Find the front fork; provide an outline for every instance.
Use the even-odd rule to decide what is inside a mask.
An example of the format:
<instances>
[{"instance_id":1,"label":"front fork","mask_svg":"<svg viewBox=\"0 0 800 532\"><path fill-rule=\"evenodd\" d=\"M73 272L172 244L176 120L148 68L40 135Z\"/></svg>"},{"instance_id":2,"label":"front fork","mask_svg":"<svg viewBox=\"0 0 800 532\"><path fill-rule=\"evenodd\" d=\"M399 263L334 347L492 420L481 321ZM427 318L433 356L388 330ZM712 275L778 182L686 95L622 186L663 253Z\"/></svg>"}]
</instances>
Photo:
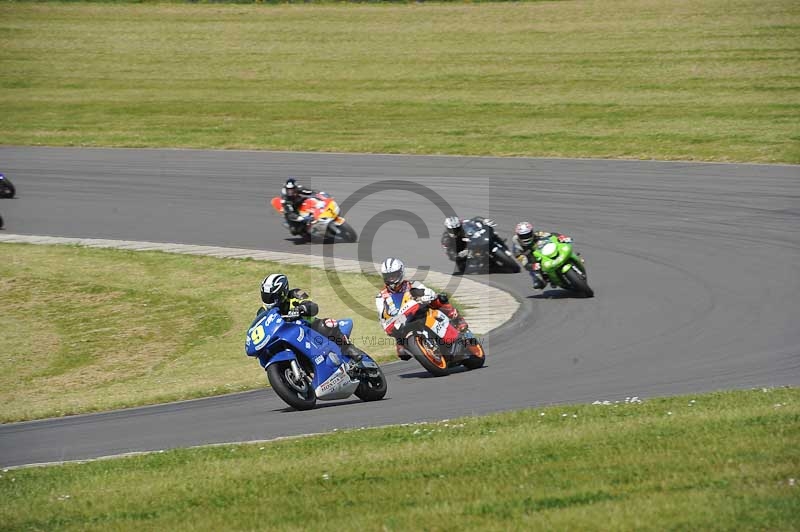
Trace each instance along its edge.
<instances>
[{"instance_id":1,"label":"front fork","mask_svg":"<svg viewBox=\"0 0 800 532\"><path fill-rule=\"evenodd\" d=\"M307 380L307 376L306 372L302 369L296 360L291 360L290 365L292 372L292 377L296 383L302 382L303 380Z\"/></svg>"}]
</instances>

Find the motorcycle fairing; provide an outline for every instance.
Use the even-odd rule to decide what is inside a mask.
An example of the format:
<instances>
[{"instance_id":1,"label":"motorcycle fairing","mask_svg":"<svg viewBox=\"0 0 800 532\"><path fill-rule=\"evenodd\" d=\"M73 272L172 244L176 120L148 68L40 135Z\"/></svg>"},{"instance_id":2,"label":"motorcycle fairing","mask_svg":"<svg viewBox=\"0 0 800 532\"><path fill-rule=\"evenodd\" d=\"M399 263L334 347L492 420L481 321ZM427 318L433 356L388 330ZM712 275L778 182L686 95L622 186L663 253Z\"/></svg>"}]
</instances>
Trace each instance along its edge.
<instances>
[{"instance_id":1,"label":"motorcycle fairing","mask_svg":"<svg viewBox=\"0 0 800 532\"><path fill-rule=\"evenodd\" d=\"M346 398L353 394L361 381L351 379L345 369L344 365L341 365L322 382L320 382L316 374L312 383L315 387L314 391L318 399L323 400L333 400Z\"/></svg>"},{"instance_id":2,"label":"motorcycle fairing","mask_svg":"<svg viewBox=\"0 0 800 532\"><path fill-rule=\"evenodd\" d=\"M298 353L309 360L314 367L311 384L316 389L320 389L317 399L335 399L349 396L358 385L360 381L335 377L336 373L340 371L346 374L344 367L347 362L338 345L309 327L302 320L294 321L287 321L282 317L277 309L272 309L256 318L247 333L245 348L248 356L258 356L261 363L265 368L274 363L285 361L297 360ZM287 347L270 355L269 348L279 343ZM352 319L339 320L345 324L345 329L352 333Z\"/></svg>"},{"instance_id":3,"label":"motorcycle fairing","mask_svg":"<svg viewBox=\"0 0 800 532\"><path fill-rule=\"evenodd\" d=\"M437 309L433 309L429 308L426 317L425 326L446 343L451 344L458 339L458 332L451 326L450 319L444 313Z\"/></svg>"}]
</instances>

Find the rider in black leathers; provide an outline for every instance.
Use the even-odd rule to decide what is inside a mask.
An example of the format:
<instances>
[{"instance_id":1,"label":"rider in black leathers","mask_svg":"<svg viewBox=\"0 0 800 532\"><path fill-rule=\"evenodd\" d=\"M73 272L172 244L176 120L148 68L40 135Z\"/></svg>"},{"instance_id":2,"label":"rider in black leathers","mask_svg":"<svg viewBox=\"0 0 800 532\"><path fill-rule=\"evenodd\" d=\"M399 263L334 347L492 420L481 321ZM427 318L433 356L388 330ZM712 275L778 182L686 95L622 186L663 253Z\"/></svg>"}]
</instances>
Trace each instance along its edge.
<instances>
[{"instance_id":1,"label":"rider in black leathers","mask_svg":"<svg viewBox=\"0 0 800 532\"><path fill-rule=\"evenodd\" d=\"M288 178L281 191L281 203L286 221L290 231L294 235L305 235L306 222L299 214L298 210L304 200L316 194L315 190L306 188L300 185L295 178Z\"/></svg>"},{"instance_id":2,"label":"rider in black leathers","mask_svg":"<svg viewBox=\"0 0 800 532\"><path fill-rule=\"evenodd\" d=\"M468 253L467 244L464 240L463 220L455 216L447 217L444 221L445 230L442 235L441 244L450 260L455 261L458 259L466 259ZM476 216L468 221L474 222L478 227L485 226L492 228L496 227L496 223L493 219Z\"/></svg>"}]
</instances>

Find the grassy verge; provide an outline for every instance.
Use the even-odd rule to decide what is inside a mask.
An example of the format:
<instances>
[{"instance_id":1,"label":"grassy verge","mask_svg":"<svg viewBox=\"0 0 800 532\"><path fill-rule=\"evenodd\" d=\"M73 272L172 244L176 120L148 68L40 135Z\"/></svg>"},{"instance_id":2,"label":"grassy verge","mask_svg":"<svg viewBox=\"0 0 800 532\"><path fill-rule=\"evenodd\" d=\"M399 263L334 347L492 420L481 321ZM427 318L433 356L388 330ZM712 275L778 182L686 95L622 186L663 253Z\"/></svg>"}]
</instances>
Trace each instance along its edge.
<instances>
[{"instance_id":1,"label":"grassy verge","mask_svg":"<svg viewBox=\"0 0 800 532\"><path fill-rule=\"evenodd\" d=\"M159 3L0 3L0 24L4 37L0 53L1 143L21 145L234 148L355 152L430 153L718 160L800 163L800 3L793 0L621 0L534 2L493 4L289 5L239 5Z\"/></svg>"},{"instance_id":2,"label":"grassy verge","mask_svg":"<svg viewBox=\"0 0 800 532\"><path fill-rule=\"evenodd\" d=\"M377 323L354 314L337 296L322 270L248 260L221 259L163 253L96 249L71 246L46 246L0 243L3 259L0 263L0 298L3 324L0 343L0 423L199 397L266 386L266 377L255 359L244 355L244 335L260 304L259 285L265 275L279 270L287 274L293 286L305 287L320 305L320 316L351 317L355 320L354 341L379 360L394 359L394 345ZM360 301L372 301L379 279L353 274L340 274L339 278L347 291Z\"/></svg>"},{"instance_id":3,"label":"grassy verge","mask_svg":"<svg viewBox=\"0 0 800 532\"><path fill-rule=\"evenodd\" d=\"M444 422L355 431L268 443L185 450L82 464L4 471L0 480L0 522L9 530L303 530L328 522L349 530L712 530L796 530L800 504L800 388L784 388L710 394L607 405L562 406Z\"/></svg>"}]
</instances>

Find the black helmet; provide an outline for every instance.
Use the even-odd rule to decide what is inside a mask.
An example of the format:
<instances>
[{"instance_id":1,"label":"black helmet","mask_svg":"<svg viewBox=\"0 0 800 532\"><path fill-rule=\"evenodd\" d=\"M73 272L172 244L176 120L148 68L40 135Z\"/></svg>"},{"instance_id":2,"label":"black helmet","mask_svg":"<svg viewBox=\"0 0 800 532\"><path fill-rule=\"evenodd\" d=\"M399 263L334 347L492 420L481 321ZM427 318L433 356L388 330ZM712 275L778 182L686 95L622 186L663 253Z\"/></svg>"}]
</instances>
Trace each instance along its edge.
<instances>
[{"instance_id":1,"label":"black helmet","mask_svg":"<svg viewBox=\"0 0 800 532\"><path fill-rule=\"evenodd\" d=\"M287 276L283 274L271 274L264 279L261 286L261 298L267 309L271 308L281 303L287 298L289 290L289 284Z\"/></svg>"},{"instance_id":2,"label":"black helmet","mask_svg":"<svg viewBox=\"0 0 800 532\"><path fill-rule=\"evenodd\" d=\"M287 197L292 198L298 194L300 187L295 178L288 178L284 186L284 190Z\"/></svg>"}]
</instances>

